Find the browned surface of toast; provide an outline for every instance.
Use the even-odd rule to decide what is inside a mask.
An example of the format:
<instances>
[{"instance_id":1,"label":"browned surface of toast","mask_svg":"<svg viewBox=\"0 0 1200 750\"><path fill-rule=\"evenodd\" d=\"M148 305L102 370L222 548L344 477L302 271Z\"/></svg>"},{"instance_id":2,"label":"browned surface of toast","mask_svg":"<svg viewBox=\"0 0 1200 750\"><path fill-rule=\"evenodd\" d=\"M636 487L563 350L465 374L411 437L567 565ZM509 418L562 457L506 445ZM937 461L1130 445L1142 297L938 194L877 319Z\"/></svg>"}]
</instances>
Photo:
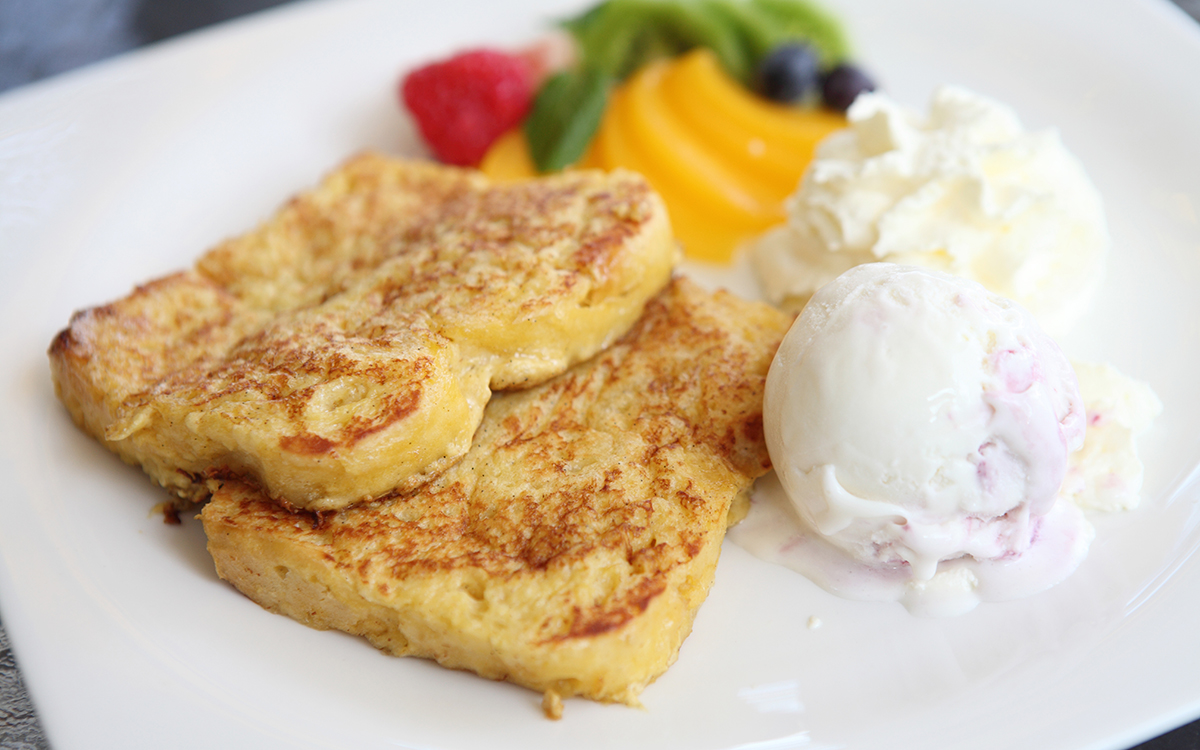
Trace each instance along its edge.
<instances>
[{"instance_id":1,"label":"browned surface of toast","mask_svg":"<svg viewBox=\"0 0 1200 750\"><path fill-rule=\"evenodd\" d=\"M214 480L235 479L255 485L286 506L332 510L423 483L465 454L492 390L534 385L593 355L629 329L648 300L667 283L678 253L662 203L639 176L628 173L573 172L521 183L493 184L476 172L367 154L350 160L310 191L293 199L264 225L207 253L194 268L148 283L121 300L77 313L49 351L56 391L79 426L184 500L202 500Z\"/></svg>"},{"instance_id":2,"label":"browned surface of toast","mask_svg":"<svg viewBox=\"0 0 1200 750\"><path fill-rule=\"evenodd\" d=\"M320 629L333 628L364 636L387 653L433 658L443 665L561 695L636 704L641 690L672 664L711 585L731 507L770 466L762 433L762 392L767 369L791 318L771 307L701 290L686 279L677 279L647 306L645 314L621 342L535 389L499 394L491 401L470 452L427 486L321 517L287 511L244 484L229 481L216 491L201 516L218 573L262 606Z\"/></svg>"}]
</instances>

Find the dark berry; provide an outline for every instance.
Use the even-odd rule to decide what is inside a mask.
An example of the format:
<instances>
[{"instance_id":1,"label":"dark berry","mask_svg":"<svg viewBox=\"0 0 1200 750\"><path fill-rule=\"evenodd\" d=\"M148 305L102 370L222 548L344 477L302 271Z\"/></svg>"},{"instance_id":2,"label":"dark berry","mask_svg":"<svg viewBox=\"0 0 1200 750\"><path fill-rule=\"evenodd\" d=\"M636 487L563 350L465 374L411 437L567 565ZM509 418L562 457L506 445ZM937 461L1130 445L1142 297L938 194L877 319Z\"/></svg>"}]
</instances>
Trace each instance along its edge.
<instances>
[{"instance_id":1,"label":"dark berry","mask_svg":"<svg viewBox=\"0 0 1200 750\"><path fill-rule=\"evenodd\" d=\"M870 77L860 69L850 64L840 64L826 73L822 83L822 98L827 107L844 113L861 93L875 91L876 85Z\"/></svg>"},{"instance_id":2,"label":"dark berry","mask_svg":"<svg viewBox=\"0 0 1200 750\"><path fill-rule=\"evenodd\" d=\"M819 60L816 54L809 46L798 43L787 43L777 47L765 56L759 65L758 74L758 89L763 96L776 101L789 103L798 102L816 93L820 86Z\"/></svg>"},{"instance_id":3,"label":"dark berry","mask_svg":"<svg viewBox=\"0 0 1200 750\"><path fill-rule=\"evenodd\" d=\"M518 56L494 50L481 49L462 53L448 59L425 66L410 73L403 80L400 94L405 105L412 114L422 135L437 157L444 162L459 165L477 165L498 136L520 123L529 111L534 93L534 75L527 61Z\"/></svg>"}]
</instances>

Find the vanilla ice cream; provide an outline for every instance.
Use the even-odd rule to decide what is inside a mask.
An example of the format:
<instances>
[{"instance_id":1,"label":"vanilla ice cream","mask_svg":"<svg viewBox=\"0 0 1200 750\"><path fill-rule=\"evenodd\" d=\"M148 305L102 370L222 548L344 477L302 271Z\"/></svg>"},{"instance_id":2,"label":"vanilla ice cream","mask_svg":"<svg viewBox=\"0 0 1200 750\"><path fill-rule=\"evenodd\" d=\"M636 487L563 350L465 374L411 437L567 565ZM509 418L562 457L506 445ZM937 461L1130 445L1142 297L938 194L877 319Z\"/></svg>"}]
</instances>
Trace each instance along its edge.
<instances>
[{"instance_id":1,"label":"vanilla ice cream","mask_svg":"<svg viewBox=\"0 0 1200 750\"><path fill-rule=\"evenodd\" d=\"M980 600L1016 598L1048 588L1069 575L1085 555L1094 532L1075 505L1056 501L1068 469L1068 456L1085 442L1086 418L1076 378L1068 359L1026 310L970 281L921 268L880 263L857 266L825 286L813 297L783 341L767 377L764 406L764 432L778 478L808 534L789 545L803 572L820 584L850 598L899 600L921 614L954 614L971 608Z\"/></svg>"},{"instance_id":2,"label":"vanilla ice cream","mask_svg":"<svg viewBox=\"0 0 1200 750\"><path fill-rule=\"evenodd\" d=\"M764 294L772 301L797 310L817 289L854 265L880 260L937 269L978 281L991 291L1016 301L1035 315L1046 330L1060 336L1082 315L1102 278L1109 241L1101 199L1077 159L1064 148L1056 131L1026 132L1011 108L961 88L944 86L934 94L927 116L907 110L879 92L861 95L848 111L850 126L823 141L789 205L789 223L762 236L751 253Z\"/></svg>"}]
</instances>

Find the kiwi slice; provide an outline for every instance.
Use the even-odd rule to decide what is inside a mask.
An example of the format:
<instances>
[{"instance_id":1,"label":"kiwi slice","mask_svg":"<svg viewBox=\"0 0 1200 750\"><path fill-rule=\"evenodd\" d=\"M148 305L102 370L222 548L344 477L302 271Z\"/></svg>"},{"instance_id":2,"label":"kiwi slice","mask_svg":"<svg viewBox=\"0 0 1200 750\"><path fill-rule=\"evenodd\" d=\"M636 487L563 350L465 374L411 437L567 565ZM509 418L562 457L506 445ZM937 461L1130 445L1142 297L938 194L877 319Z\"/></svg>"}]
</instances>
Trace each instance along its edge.
<instances>
[{"instance_id":1,"label":"kiwi slice","mask_svg":"<svg viewBox=\"0 0 1200 750\"><path fill-rule=\"evenodd\" d=\"M556 74L543 85L524 124L524 131L532 160L540 173L562 170L581 158L602 120L613 79L608 73L592 68L581 68Z\"/></svg>"},{"instance_id":2,"label":"kiwi slice","mask_svg":"<svg viewBox=\"0 0 1200 750\"><path fill-rule=\"evenodd\" d=\"M815 49L824 68L832 67L850 57L850 45L840 22L833 16L814 4L801 0L746 0L746 9L765 21L765 26L775 35L768 45L768 50L788 41L803 41Z\"/></svg>"},{"instance_id":3,"label":"kiwi slice","mask_svg":"<svg viewBox=\"0 0 1200 750\"><path fill-rule=\"evenodd\" d=\"M720 11L711 2L694 0L608 0L563 24L578 39L585 64L622 80L653 59L675 56L700 45L712 49L730 73L743 80L748 79L754 63L740 29L729 21L728 14Z\"/></svg>"}]
</instances>

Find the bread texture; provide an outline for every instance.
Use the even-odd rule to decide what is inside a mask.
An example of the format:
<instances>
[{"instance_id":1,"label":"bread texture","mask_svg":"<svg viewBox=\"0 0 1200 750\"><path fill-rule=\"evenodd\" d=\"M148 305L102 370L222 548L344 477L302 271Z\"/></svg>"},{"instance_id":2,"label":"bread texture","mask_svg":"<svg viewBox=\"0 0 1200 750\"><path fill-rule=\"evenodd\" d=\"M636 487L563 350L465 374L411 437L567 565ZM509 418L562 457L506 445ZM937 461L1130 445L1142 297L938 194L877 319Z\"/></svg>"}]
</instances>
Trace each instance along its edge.
<instances>
[{"instance_id":1,"label":"bread texture","mask_svg":"<svg viewBox=\"0 0 1200 750\"><path fill-rule=\"evenodd\" d=\"M525 387L543 382L608 346L630 328L649 299L669 281L678 252L662 202L641 177L630 173L572 172L518 183L492 184L478 172L366 154L348 161L314 189L293 199L264 225L205 254L194 268L145 284L117 302L78 312L48 351L57 393L79 426L186 502L204 500L217 480L240 480L288 507L327 512L418 485L443 472L466 452L493 390Z\"/></svg>"},{"instance_id":2,"label":"bread texture","mask_svg":"<svg viewBox=\"0 0 1200 750\"><path fill-rule=\"evenodd\" d=\"M336 629L363 636L386 653L431 658L443 665L530 687L552 698L572 696L636 705L643 688L672 665L713 580L725 528L742 512L755 479L770 468L762 433L762 391L769 364L791 318L768 306L705 290L678 278L650 303L634 328L612 347L540 386L493 397L471 448L461 461L425 486L326 515L287 511L247 484L226 481L200 513L218 574L265 608L319 629Z\"/></svg>"}]
</instances>

